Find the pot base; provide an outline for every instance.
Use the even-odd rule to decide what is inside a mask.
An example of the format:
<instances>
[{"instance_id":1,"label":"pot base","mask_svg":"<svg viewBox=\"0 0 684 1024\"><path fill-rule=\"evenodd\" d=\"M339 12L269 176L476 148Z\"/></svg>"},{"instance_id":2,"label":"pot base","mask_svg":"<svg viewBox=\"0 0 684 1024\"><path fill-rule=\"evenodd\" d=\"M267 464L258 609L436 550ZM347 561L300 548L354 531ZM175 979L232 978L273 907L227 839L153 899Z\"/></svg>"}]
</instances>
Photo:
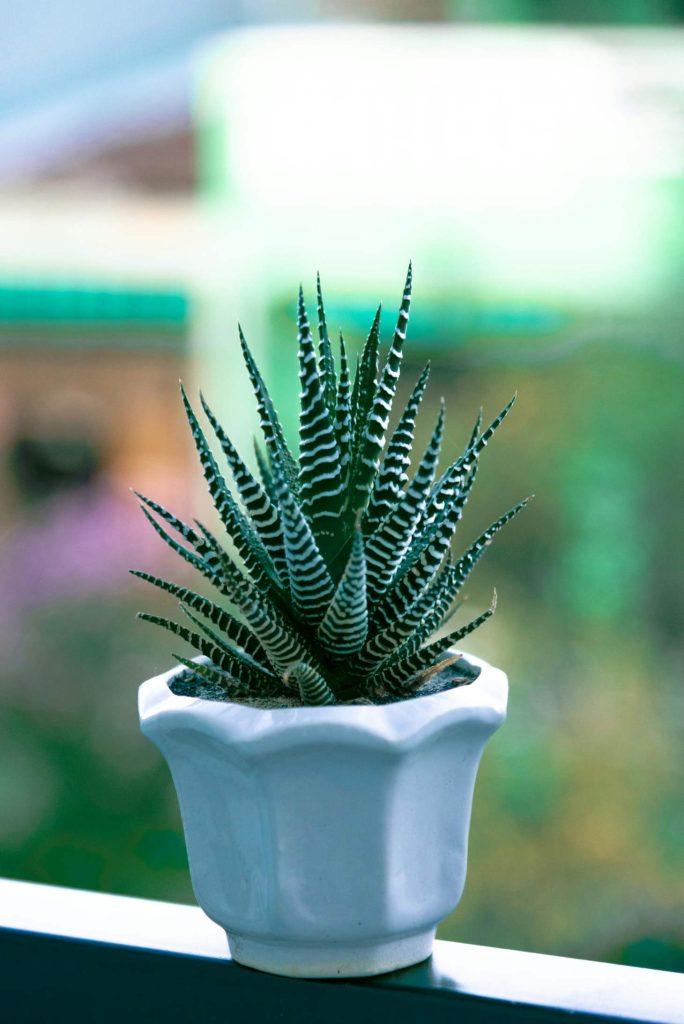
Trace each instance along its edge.
<instances>
[{"instance_id":1,"label":"pot base","mask_svg":"<svg viewBox=\"0 0 684 1024\"><path fill-rule=\"evenodd\" d=\"M388 941L359 944L332 943L315 945L286 943L268 943L227 933L231 955L236 962L251 968L283 976L305 978L331 978L371 976L411 966L431 956L435 935L435 928L424 932Z\"/></svg>"}]
</instances>

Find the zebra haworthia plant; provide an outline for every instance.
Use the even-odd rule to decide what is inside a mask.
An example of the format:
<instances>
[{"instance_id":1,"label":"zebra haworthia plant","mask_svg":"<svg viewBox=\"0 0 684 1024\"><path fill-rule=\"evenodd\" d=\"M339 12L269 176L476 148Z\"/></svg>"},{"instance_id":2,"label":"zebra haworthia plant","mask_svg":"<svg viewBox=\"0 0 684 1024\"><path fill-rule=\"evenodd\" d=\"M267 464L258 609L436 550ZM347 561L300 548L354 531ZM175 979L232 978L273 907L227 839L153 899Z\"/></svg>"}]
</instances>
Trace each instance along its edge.
<instances>
[{"instance_id":1,"label":"zebra haworthia plant","mask_svg":"<svg viewBox=\"0 0 684 1024\"><path fill-rule=\"evenodd\" d=\"M484 430L480 414L462 454L436 475L444 431L443 403L426 448L410 473L416 419L428 382L429 364L424 368L387 442L390 417L399 379L411 299L412 272L409 266L398 318L386 359L379 370L380 307L375 317L352 379L343 336L336 367L318 278L317 285L317 343L313 336L301 288L298 303L298 348L301 394L299 459L292 454L267 389L241 330L242 351L255 396L265 447L256 446L257 476L245 464L202 395L200 401L232 476L234 491L229 487L187 395L181 387L183 403L211 497L232 545L230 553L205 525L185 523L155 501L138 494L145 516L167 544L210 582L222 599L219 603L188 588L142 571L133 574L177 598L186 623L141 612L141 618L167 629L204 656L198 661L173 655L187 669L183 691L261 705L379 703L411 697L439 673L445 687L468 681L467 666L451 648L493 615L494 605L466 624L431 640L451 617L459 592L496 533L526 505L523 500L495 521L458 558L451 554L451 543L473 485L483 449L511 409L513 398ZM456 661L465 671L447 670Z\"/></svg>"}]
</instances>

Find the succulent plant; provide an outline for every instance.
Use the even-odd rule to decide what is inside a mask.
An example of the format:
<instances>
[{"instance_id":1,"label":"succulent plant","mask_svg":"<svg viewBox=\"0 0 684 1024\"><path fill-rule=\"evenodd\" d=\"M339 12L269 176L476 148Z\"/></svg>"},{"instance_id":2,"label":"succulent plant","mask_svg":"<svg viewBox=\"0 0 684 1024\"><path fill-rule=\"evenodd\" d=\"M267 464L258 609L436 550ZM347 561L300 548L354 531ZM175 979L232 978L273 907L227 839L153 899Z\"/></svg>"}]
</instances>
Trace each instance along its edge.
<instances>
[{"instance_id":1,"label":"succulent plant","mask_svg":"<svg viewBox=\"0 0 684 1024\"><path fill-rule=\"evenodd\" d=\"M145 516L167 544L210 582L223 600L220 604L186 587L138 570L134 574L178 599L187 624L140 612L140 618L169 630L204 656L196 661L175 653L174 658L186 668L180 691L234 701L275 706L286 704L383 703L411 697L438 677L441 688L469 681L477 674L452 647L493 615L495 604L471 621L431 641L451 616L459 592L493 538L527 503L524 499L491 524L461 556L453 557L450 546L475 480L481 453L509 412L515 396L484 430L480 413L462 454L436 475L445 426L443 402L428 445L409 474L417 413L427 386L430 364L424 368L386 444L386 437L399 378L411 299L412 272L410 264L390 350L379 373L380 307L376 313L352 380L344 338L339 337L339 363L336 368L318 277L317 284L318 342L314 341L301 288L298 303L298 351L301 392L299 459L292 454L265 384L240 328L242 351L256 399L265 448L255 445L257 475L243 461L201 393L200 402L232 475L236 497L226 481L182 385L182 399L209 490L221 523L232 543L231 553L203 523L186 524L154 500L138 494Z\"/></svg>"}]
</instances>

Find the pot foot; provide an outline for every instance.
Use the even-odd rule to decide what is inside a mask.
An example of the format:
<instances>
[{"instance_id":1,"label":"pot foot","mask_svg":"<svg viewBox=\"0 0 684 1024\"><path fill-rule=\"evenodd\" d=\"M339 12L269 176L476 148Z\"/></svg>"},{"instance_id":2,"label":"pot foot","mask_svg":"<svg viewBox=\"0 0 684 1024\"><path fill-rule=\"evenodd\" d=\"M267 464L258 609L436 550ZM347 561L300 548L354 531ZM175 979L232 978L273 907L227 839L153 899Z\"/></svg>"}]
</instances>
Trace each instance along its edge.
<instances>
[{"instance_id":1,"label":"pot foot","mask_svg":"<svg viewBox=\"0 0 684 1024\"><path fill-rule=\"evenodd\" d=\"M227 933L231 955L236 962L255 969L284 976L304 978L331 978L371 976L407 967L422 961L431 955L435 936L435 928L424 932L387 941L362 943L299 944L286 942L270 943Z\"/></svg>"}]
</instances>

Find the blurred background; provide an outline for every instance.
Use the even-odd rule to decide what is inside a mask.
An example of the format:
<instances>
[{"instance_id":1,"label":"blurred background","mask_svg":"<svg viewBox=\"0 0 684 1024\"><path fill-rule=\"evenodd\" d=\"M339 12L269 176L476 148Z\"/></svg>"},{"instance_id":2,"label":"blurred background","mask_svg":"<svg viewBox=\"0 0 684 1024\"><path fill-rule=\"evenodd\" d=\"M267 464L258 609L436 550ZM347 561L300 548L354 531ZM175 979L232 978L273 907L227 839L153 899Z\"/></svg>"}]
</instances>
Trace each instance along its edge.
<instances>
[{"instance_id":1,"label":"blurred background","mask_svg":"<svg viewBox=\"0 0 684 1024\"><path fill-rule=\"evenodd\" d=\"M462 904L439 931L443 938L684 971L684 808L682 798L682 409L684 357L684 5L676 0L303 0L283 5L264 0L88 0L0 0L4 41L0 81L0 870L2 876L177 901L192 900L176 802L167 769L138 731L135 700L138 683L171 665L168 638L134 619L138 608L170 613L172 605L125 573L130 565L182 580L184 570L147 527L128 488L134 485L184 516L208 509L177 396L178 377L203 389L246 454L257 424L235 334L238 315L292 433L296 430L296 287L321 272L332 321L358 347L382 298L387 342L409 257L416 281L402 398L429 357L434 370L420 440L425 439L441 394L447 399L447 458L461 450L481 403L491 418L517 389L518 405L487 452L458 542L462 548L517 499L534 492L537 500L497 541L469 585L468 613L484 609L496 584L500 605L494 620L470 639L469 649L508 671L511 685L509 722L485 754L474 805L468 882Z\"/></svg>"}]
</instances>

